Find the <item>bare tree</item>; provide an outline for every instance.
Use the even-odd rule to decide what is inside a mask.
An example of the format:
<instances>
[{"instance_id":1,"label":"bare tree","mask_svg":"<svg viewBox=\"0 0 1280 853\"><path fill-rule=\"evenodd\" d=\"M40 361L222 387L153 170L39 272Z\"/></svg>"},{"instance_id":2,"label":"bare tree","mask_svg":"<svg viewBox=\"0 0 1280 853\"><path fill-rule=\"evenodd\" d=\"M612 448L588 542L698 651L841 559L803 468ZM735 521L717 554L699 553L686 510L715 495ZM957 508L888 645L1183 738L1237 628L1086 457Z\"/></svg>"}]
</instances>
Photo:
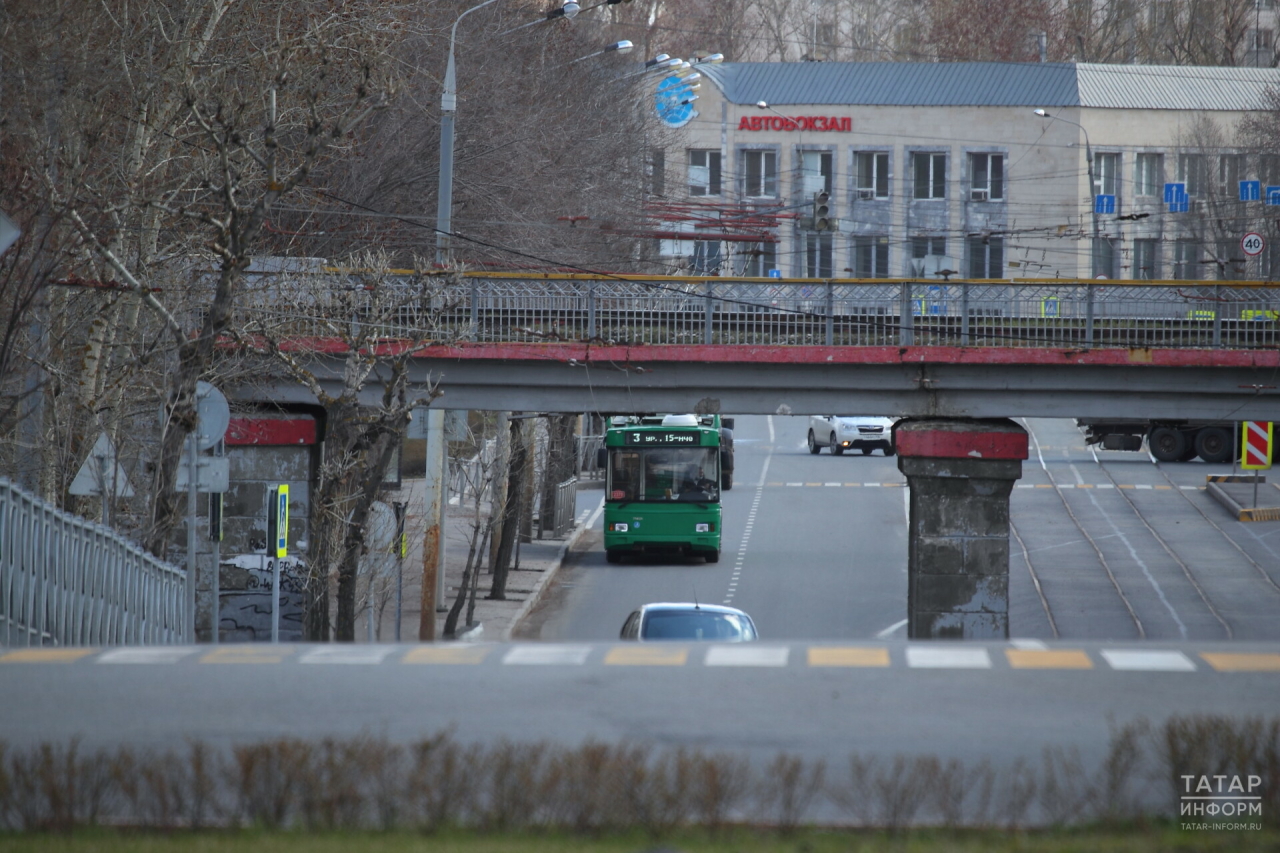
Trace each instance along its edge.
<instances>
[{"instance_id":1,"label":"bare tree","mask_svg":"<svg viewBox=\"0 0 1280 853\"><path fill-rule=\"evenodd\" d=\"M440 393L435 384L411 388L408 369L415 350L424 344L452 340L456 333L447 324L452 278L433 279L420 275L388 275L385 271L386 257L367 254L353 261L353 272L343 277L327 273L280 277L252 295L254 303L234 330L239 340L257 352L270 353L284 366L287 377L307 388L323 408L325 435L323 456L311 498L305 610L305 636L318 642L329 639L330 598L336 581L337 610L333 635L340 641L354 641L358 569L370 513L396 450L400 447L413 409L429 404ZM297 338L323 338L335 343L342 362L340 375L330 374L321 355L292 346Z\"/></svg>"}]
</instances>

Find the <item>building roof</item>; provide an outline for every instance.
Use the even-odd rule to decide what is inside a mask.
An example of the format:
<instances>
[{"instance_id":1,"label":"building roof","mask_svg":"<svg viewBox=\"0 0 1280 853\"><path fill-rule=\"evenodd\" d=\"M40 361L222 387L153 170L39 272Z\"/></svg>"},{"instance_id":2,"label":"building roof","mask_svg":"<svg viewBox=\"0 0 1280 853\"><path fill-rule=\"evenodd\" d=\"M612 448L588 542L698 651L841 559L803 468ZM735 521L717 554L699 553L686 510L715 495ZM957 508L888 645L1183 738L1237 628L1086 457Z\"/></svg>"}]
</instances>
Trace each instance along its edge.
<instances>
[{"instance_id":1,"label":"building roof","mask_svg":"<svg viewBox=\"0 0 1280 853\"><path fill-rule=\"evenodd\" d=\"M904 62L795 62L787 63L727 63L697 68L720 88L728 102L750 105L762 101L777 105L994 106L1041 107L1085 107L1127 109L1252 110L1264 108L1263 91L1268 87L1280 87L1280 68L984 62L930 63Z\"/></svg>"}]
</instances>

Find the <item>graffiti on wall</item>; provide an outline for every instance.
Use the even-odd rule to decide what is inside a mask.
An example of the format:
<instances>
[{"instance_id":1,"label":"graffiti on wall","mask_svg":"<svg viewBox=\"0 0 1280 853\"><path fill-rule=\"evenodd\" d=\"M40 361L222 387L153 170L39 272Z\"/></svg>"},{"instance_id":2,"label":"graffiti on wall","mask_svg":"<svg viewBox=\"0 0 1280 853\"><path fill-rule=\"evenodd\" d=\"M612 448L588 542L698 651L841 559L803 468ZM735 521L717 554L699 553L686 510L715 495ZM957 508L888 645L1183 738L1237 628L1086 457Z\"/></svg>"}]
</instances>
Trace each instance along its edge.
<instances>
[{"instance_id":1,"label":"graffiti on wall","mask_svg":"<svg viewBox=\"0 0 1280 853\"><path fill-rule=\"evenodd\" d=\"M220 638L225 642L262 642L271 640L272 588L276 560L263 553L227 557L220 561L220 593L219 624ZM303 591L305 583L304 563L296 558L279 559L281 576L279 594L280 606L279 636L281 641L303 641Z\"/></svg>"}]
</instances>

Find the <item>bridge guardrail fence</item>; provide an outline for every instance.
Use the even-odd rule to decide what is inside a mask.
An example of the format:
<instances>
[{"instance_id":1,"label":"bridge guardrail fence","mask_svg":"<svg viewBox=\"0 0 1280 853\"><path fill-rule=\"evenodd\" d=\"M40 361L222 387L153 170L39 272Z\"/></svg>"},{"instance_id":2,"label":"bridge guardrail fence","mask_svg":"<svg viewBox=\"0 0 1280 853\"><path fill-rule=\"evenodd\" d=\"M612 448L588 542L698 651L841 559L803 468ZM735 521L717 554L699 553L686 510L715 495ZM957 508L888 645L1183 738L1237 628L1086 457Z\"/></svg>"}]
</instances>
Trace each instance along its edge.
<instances>
[{"instance_id":1,"label":"bridge guardrail fence","mask_svg":"<svg viewBox=\"0 0 1280 853\"><path fill-rule=\"evenodd\" d=\"M1062 347L1067 346L1260 348L1280 345L1280 283L1194 281L1154 282L1051 280L1008 281L681 279L624 280L602 276L487 277L476 275L424 297L420 292L429 277L405 277L400 284L408 310L368 291L343 291L336 310L350 327L364 323L374 336L425 340L495 342L578 341L647 344L757 344L761 345ZM244 308L245 314L262 328L290 335L332 337L334 327L318 297L308 300L306 312L293 312L270 300ZM370 299L371 306L352 305L361 298Z\"/></svg>"},{"instance_id":2,"label":"bridge guardrail fence","mask_svg":"<svg viewBox=\"0 0 1280 853\"><path fill-rule=\"evenodd\" d=\"M171 644L191 642L185 594L186 571L158 559L106 527L62 511L0 477L0 646Z\"/></svg>"}]
</instances>

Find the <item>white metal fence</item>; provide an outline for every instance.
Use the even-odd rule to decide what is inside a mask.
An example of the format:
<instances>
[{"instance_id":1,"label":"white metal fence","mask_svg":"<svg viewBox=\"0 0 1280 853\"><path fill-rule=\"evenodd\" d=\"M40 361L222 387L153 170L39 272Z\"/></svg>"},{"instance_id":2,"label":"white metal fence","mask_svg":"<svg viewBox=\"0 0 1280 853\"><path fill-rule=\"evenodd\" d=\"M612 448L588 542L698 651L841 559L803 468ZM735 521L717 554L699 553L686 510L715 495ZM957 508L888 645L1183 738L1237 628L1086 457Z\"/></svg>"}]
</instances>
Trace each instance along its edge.
<instances>
[{"instance_id":1,"label":"white metal fence","mask_svg":"<svg viewBox=\"0 0 1280 853\"><path fill-rule=\"evenodd\" d=\"M655 344L885 345L1044 347L1074 346L1271 348L1280 345L1280 284L1230 281L1139 282L1042 280L1015 281L777 280L714 278L636 280L604 277L485 278L477 275L439 287L420 277L391 278L387 288L366 298L384 308L382 314L350 304L364 293L342 291L339 309L370 336L487 342L582 341ZM280 334L333 336L333 325L301 314L280 317L280 307L246 306L247 318ZM389 310L386 290L397 291L419 314Z\"/></svg>"},{"instance_id":2,"label":"white metal fence","mask_svg":"<svg viewBox=\"0 0 1280 853\"><path fill-rule=\"evenodd\" d=\"M59 510L0 477L0 646L163 644L190 642L189 622L185 600L186 572L156 558L106 527Z\"/></svg>"}]
</instances>

